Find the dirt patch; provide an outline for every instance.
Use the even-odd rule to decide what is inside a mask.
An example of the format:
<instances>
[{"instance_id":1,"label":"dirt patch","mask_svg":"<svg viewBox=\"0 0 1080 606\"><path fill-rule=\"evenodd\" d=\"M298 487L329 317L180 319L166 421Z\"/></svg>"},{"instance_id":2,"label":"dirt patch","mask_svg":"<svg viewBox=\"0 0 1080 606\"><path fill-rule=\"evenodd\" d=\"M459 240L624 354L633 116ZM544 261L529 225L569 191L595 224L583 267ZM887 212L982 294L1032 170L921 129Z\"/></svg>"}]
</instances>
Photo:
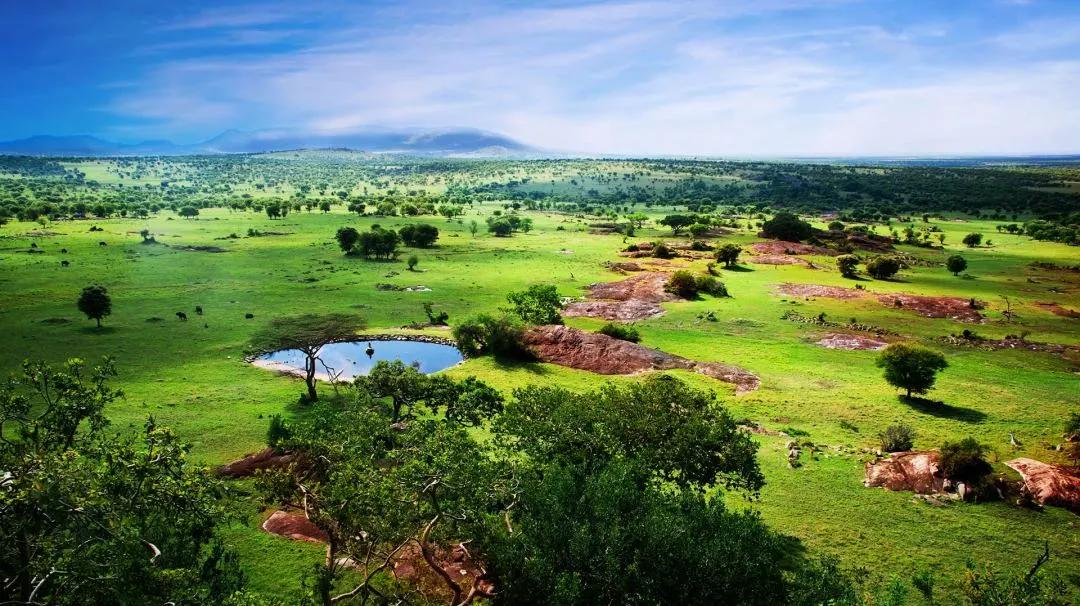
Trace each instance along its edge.
<instances>
[{"instance_id":1,"label":"dirt patch","mask_svg":"<svg viewBox=\"0 0 1080 606\"><path fill-rule=\"evenodd\" d=\"M912 451L891 454L888 458L866 463L864 487L882 487L891 491L910 491L920 494L937 494L945 492L945 482L939 471L940 454L933 451Z\"/></svg>"},{"instance_id":2,"label":"dirt patch","mask_svg":"<svg viewBox=\"0 0 1080 606\"><path fill-rule=\"evenodd\" d=\"M777 290L782 294L799 297L824 297L844 300L857 299L866 296L865 291L840 287L808 284L798 284L786 283L779 286Z\"/></svg>"},{"instance_id":3,"label":"dirt patch","mask_svg":"<svg viewBox=\"0 0 1080 606\"><path fill-rule=\"evenodd\" d=\"M571 317L592 317L613 320L630 321L655 317L664 314L659 302L678 300L676 296L663 290L671 274L664 272L647 272L616 282L598 283L588 286L587 301L569 303L565 308L564 315Z\"/></svg>"},{"instance_id":4,"label":"dirt patch","mask_svg":"<svg viewBox=\"0 0 1080 606\"><path fill-rule=\"evenodd\" d=\"M1033 305L1059 316L1076 319L1080 319L1080 311L1078 311L1064 307L1058 303L1050 302L1037 302Z\"/></svg>"},{"instance_id":5,"label":"dirt patch","mask_svg":"<svg viewBox=\"0 0 1080 606\"><path fill-rule=\"evenodd\" d=\"M836 251L827 248L800 243L773 240L771 241L757 243L750 246L750 250L757 254L766 255L837 255Z\"/></svg>"},{"instance_id":6,"label":"dirt patch","mask_svg":"<svg viewBox=\"0 0 1080 606\"><path fill-rule=\"evenodd\" d=\"M183 251L203 252L212 253L224 253L229 251L227 249L215 246L194 246L186 245L184 246L176 246L175 249Z\"/></svg>"},{"instance_id":7,"label":"dirt patch","mask_svg":"<svg viewBox=\"0 0 1080 606\"><path fill-rule=\"evenodd\" d=\"M303 513L280 510L275 512L261 524L264 531L293 540L321 543L325 544L328 540L328 535L308 520Z\"/></svg>"},{"instance_id":8,"label":"dirt patch","mask_svg":"<svg viewBox=\"0 0 1080 606\"><path fill-rule=\"evenodd\" d=\"M712 362L698 362L597 333L592 333L564 326L540 326L530 329L525 335L525 344L539 360L572 368L610 375L627 375L650 371L680 369L693 371L735 385L737 394L752 391L760 386L759 378L746 370L736 366Z\"/></svg>"},{"instance_id":9,"label":"dirt patch","mask_svg":"<svg viewBox=\"0 0 1080 606\"><path fill-rule=\"evenodd\" d=\"M1027 458L1017 458L1004 463L1022 476L1022 491L1038 504L1063 507L1080 515L1080 472L1061 466L1049 464Z\"/></svg>"},{"instance_id":10,"label":"dirt patch","mask_svg":"<svg viewBox=\"0 0 1080 606\"><path fill-rule=\"evenodd\" d=\"M883 349L889 344L881 340L859 335L840 333L830 333L816 343L819 345L830 349L855 350L868 350L875 351Z\"/></svg>"},{"instance_id":11,"label":"dirt patch","mask_svg":"<svg viewBox=\"0 0 1080 606\"><path fill-rule=\"evenodd\" d=\"M297 460L294 453L280 453L271 447L267 447L261 451L251 454L218 468L217 473L226 477L237 478L249 476L259 470L268 469L284 469Z\"/></svg>"},{"instance_id":12,"label":"dirt patch","mask_svg":"<svg viewBox=\"0 0 1080 606\"><path fill-rule=\"evenodd\" d=\"M640 263L634 262L612 262L607 264L607 266L610 270L618 272L638 272L646 270Z\"/></svg>"},{"instance_id":13,"label":"dirt patch","mask_svg":"<svg viewBox=\"0 0 1080 606\"><path fill-rule=\"evenodd\" d=\"M983 320L982 314L976 309L971 306L971 299L967 299L955 297L938 297L903 294L882 294L877 297L882 305L912 311L924 317L935 318L947 318L963 322L977 323Z\"/></svg>"},{"instance_id":14,"label":"dirt patch","mask_svg":"<svg viewBox=\"0 0 1080 606\"><path fill-rule=\"evenodd\" d=\"M810 267L810 263L805 260L795 256L779 254L759 254L747 258L750 263L769 265L800 265Z\"/></svg>"}]
</instances>

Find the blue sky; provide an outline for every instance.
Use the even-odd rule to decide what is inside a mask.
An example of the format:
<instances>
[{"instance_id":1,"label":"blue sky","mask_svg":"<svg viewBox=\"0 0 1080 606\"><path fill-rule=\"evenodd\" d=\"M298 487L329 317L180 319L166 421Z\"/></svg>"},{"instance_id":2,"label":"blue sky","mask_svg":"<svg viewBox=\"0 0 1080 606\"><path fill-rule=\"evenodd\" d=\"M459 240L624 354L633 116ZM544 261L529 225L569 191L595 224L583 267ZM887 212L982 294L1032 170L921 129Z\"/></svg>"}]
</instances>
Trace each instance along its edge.
<instances>
[{"instance_id":1,"label":"blue sky","mask_svg":"<svg viewBox=\"0 0 1080 606\"><path fill-rule=\"evenodd\" d=\"M747 155L885 155L1080 152L1080 2L1043 0L836 0L516 2L429 2L363 3L334 0L290 1L265 0L165 3L161 2L48 0L1 3L0 140L39 134L92 134L123 141L164 138L185 144L208 138L226 129L290 128L317 131L349 131L371 126L472 127L495 131L550 149L601 153Z\"/></svg>"}]
</instances>

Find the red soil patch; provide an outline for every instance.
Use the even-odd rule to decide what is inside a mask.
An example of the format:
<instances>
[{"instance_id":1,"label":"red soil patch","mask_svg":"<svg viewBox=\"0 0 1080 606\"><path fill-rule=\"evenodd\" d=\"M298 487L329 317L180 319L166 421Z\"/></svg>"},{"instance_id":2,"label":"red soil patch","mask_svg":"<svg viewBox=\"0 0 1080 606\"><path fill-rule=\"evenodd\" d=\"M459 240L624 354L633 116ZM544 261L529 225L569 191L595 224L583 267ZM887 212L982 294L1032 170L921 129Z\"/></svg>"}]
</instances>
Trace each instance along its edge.
<instances>
[{"instance_id":1,"label":"red soil patch","mask_svg":"<svg viewBox=\"0 0 1080 606\"><path fill-rule=\"evenodd\" d=\"M326 543L328 539L327 535L313 523L309 521L303 513L280 510L274 512L262 525L263 530L269 533L282 536L288 539L320 543Z\"/></svg>"},{"instance_id":2,"label":"red soil patch","mask_svg":"<svg viewBox=\"0 0 1080 606\"><path fill-rule=\"evenodd\" d=\"M787 283L779 286L778 291L783 294L799 297L823 297L846 300L861 298L867 295L864 291L840 287L806 284L797 284Z\"/></svg>"},{"instance_id":3,"label":"red soil patch","mask_svg":"<svg viewBox=\"0 0 1080 606\"><path fill-rule=\"evenodd\" d=\"M572 368L610 375L626 375L649 371L678 369L691 370L734 385L737 393L744 393L758 388L760 384L759 378L746 370L735 366L712 362L698 362L597 333L592 333L563 326L549 326L532 327L526 334L525 343L539 360Z\"/></svg>"},{"instance_id":4,"label":"red soil patch","mask_svg":"<svg viewBox=\"0 0 1080 606\"><path fill-rule=\"evenodd\" d=\"M937 494L945 491L944 480L939 474L938 467L941 454L931 451L920 452L919 451L894 453L888 458L866 463L864 487L883 487L891 491L910 491L920 494Z\"/></svg>"},{"instance_id":5,"label":"red soil patch","mask_svg":"<svg viewBox=\"0 0 1080 606\"><path fill-rule=\"evenodd\" d=\"M816 343L819 345L831 349L854 350L869 350L876 351L884 348L889 344L881 340L859 335L840 333L830 333Z\"/></svg>"},{"instance_id":6,"label":"red soil patch","mask_svg":"<svg viewBox=\"0 0 1080 606\"><path fill-rule=\"evenodd\" d=\"M756 243L750 246L751 251L758 254L767 255L836 255L835 251L826 248L800 243L773 240L771 241Z\"/></svg>"},{"instance_id":7,"label":"red soil patch","mask_svg":"<svg viewBox=\"0 0 1080 606\"><path fill-rule=\"evenodd\" d=\"M982 313L970 306L970 299L954 297L938 297L902 294L880 294L877 299L885 306L901 308L915 312L922 316L932 318L948 318L963 322L977 323L983 319ZM896 301L900 301L901 305L897 305Z\"/></svg>"},{"instance_id":8,"label":"red soil patch","mask_svg":"<svg viewBox=\"0 0 1080 606\"><path fill-rule=\"evenodd\" d=\"M564 309L564 315L571 317L587 316L612 320L629 321L659 316L663 313L660 302L678 300L676 296L664 291L664 286L670 277L668 272L650 272L633 276L624 280L613 282L592 284L588 289L588 301L571 303Z\"/></svg>"},{"instance_id":9,"label":"red soil patch","mask_svg":"<svg viewBox=\"0 0 1080 606\"><path fill-rule=\"evenodd\" d=\"M1022 490L1040 505L1060 506L1080 515L1080 472L1061 466L1048 464L1027 458L1018 458L1004 463L1019 473L1023 478Z\"/></svg>"},{"instance_id":10,"label":"red soil patch","mask_svg":"<svg viewBox=\"0 0 1080 606\"><path fill-rule=\"evenodd\" d=\"M272 448L268 447L263 450L249 455L218 468L217 473L221 475L233 478L239 478L249 476L262 469L285 469L297 459L294 453L278 453Z\"/></svg>"},{"instance_id":11,"label":"red soil patch","mask_svg":"<svg viewBox=\"0 0 1080 606\"><path fill-rule=\"evenodd\" d=\"M613 271L626 272L638 272L646 270L642 265L636 262L614 262L608 264L608 268Z\"/></svg>"},{"instance_id":12,"label":"red soil patch","mask_svg":"<svg viewBox=\"0 0 1080 606\"><path fill-rule=\"evenodd\" d=\"M1058 303L1048 302L1036 302L1034 305L1059 316L1076 319L1080 319L1080 311L1078 311L1064 307Z\"/></svg>"},{"instance_id":13,"label":"red soil patch","mask_svg":"<svg viewBox=\"0 0 1080 606\"><path fill-rule=\"evenodd\" d=\"M778 254L758 254L748 258L749 263L771 265L801 265L809 267L810 265L806 260L793 256Z\"/></svg>"}]
</instances>

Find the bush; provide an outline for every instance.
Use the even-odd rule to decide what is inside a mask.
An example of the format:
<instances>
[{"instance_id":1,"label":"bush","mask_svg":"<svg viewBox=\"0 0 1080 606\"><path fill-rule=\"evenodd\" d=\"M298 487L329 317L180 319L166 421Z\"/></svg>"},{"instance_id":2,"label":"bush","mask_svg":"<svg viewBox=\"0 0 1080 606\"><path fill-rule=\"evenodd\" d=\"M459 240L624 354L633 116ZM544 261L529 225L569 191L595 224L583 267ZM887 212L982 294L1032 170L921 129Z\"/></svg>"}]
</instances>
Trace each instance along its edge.
<instances>
[{"instance_id":1,"label":"bush","mask_svg":"<svg viewBox=\"0 0 1080 606\"><path fill-rule=\"evenodd\" d=\"M400 228L398 232L405 245L412 247L419 247L424 248L432 246L437 240L439 236L439 230L434 226L427 224L411 224Z\"/></svg>"},{"instance_id":2,"label":"bush","mask_svg":"<svg viewBox=\"0 0 1080 606\"><path fill-rule=\"evenodd\" d=\"M507 300L512 306L513 313L526 323L537 325L562 324L562 319L559 312L562 310L563 304L555 286L550 285L536 284L523 291L507 294Z\"/></svg>"},{"instance_id":3,"label":"bush","mask_svg":"<svg viewBox=\"0 0 1080 606\"><path fill-rule=\"evenodd\" d=\"M663 243L656 243L653 248L652 255L655 258L665 259L669 259L674 256L673 252Z\"/></svg>"},{"instance_id":4,"label":"bush","mask_svg":"<svg viewBox=\"0 0 1080 606\"><path fill-rule=\"evenodd\" d=\"M799 242L810 237L812 232L810 224L801 220L795 213L781 212L762 225L762 233L765 237L793 242Z\"/></svg>"},{"instance_id":5,"label":"bush","mask_svg":"<svg viewBox=\"0 0 1080 606\"><path fill-rule=\"evenodd\" d=\"M969 233L962 238L962 243L968 247L973 248L979 246L982 242L982 233Z\"/></svg>"},{"instance_id":6,"label":"bush","mask_svg":"<svg viewBox=\"0 0 1080 606\"><path fill-rule=\"evenodd\" d=\"M599 329L598 332L616 339L636 343L640 341L640 337L639 332L632 326L623 324L609 323Z\"/></svg>"},{"instance_id":7,"label":"bush","mask_svg":"<svg viewBox=\"0 0 1080 606\"><path fill-rule=\"evenodd\" d=\"M702 292L714 297L730 297L725 284L712 276L706 275L696 277L695 282L695 286L698 292Z\"/></svg>"},{"instance_id":8,"label":"bush","mask_svg":"<svg viewBox=\"0 0 1080 606\"><path fill-rule=\"evenodd\" d=\"M912 450L915 436L914 429L906 425L900 424L888 426L884 431L878 434L882 451L887 452L899 452Z\"/></svg>"},{"instance_id":9,"label":"bush","mask_svg":"<svg viewBox=\"0 0 1080 606\"><path fill-rule=\"evenodd\" d=\"M946 265L947 269L954 274L954 277L967 268L967 262L961 255L954 255L947 258Z\"/></svg>"},{"instance_id":10,"label":"bush","mask_svg":"<svg viewBox=\"0 0 1080 606\"><path fill-rule=\"evenodd\" d=\"M893 257L883 256L879 256L866 263L866 269L869 274L877 279L887 279L893 276L900 270L901 266L899 260Z\"/></svg>"},{"instance_id":11,"label":"bush","mask_svg":"<svg viewBox=\"0 0 1080 606\"><path fill-rule=\"evenodd\" d=\"M291 432L280 414L275 414L270 418L270 422L267 434L267 445L273 448L277 448L291 437Z\"/></svg>"},{"instance_id":12,"label":"bush","mask_svg":"<svg viewBox=\"0 0 1080 606\"><path fill-rule=\"evenodd\" d=\"M665 290L676 295L686 299L691 299L697 296L697 281L691 272L686 270L681 270L673 273L665 285Z\"/></svg>"},{"instance_id":13,"label":"bush","mask_svg":"<svg viewBox=\"0 0 1080 606\"><path fill-rule=\"evenodd\" d=\"M725 267L730 268L735 265L742 250L737 244L727 243L718 249L715 257L718 262L724 263Z\"/></svg>"},{"instance_id":14,"label":"bush","mask_svg":"<svg viewBox=\"0 0 1080 606\"><path fill-rule=\"evenodd\" d=\"M976 488L982 486L987 478L992 472L992 465L986 460L987 448L970 437L958 442L947 442L941 446L941 459L939 465L939 470L944 477L957 482L962 482Z\"/></svg>"},{"instance_id":15,"label":"bush","mask_svg":"<svg viewBox=\"0 0 1080 606\"><path fill-rule=\"evenodd\" d=\"M472 357L484 355L491 355L504 358L531 359L532 355L524 345L524 326L517 320L508 316L493 316L486 314L480 314L466 320L453 328L452 333L459 349L465 356Z\"/></svg>"},{"instance_id":16,"label":"bush","mask_svg":"<svg viewBox=\"0 0 1080 606\"><path fill-rule=\"evenodd\" d=\"M857 274L857 267L860 261L860 259L855 255L843 255L836 258L837 267L843 277L854 278Z\"/></svg>"}]
</instances>

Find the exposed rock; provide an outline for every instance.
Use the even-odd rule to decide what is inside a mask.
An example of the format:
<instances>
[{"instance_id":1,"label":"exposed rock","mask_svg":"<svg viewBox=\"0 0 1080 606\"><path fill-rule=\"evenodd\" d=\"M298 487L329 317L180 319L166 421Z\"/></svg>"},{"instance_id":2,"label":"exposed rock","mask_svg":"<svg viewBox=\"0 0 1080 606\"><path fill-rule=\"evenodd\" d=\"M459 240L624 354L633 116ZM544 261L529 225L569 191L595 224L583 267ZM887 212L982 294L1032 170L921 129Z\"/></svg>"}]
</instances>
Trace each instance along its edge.
<instances>
[{"instance_id":1,"label":"exposed rock","mask_svg":"<svg viewBox=\"0 0 1080 606\"><path fill-rule=\"evenodd\" d=\"M588 332L564 326L550 325L531 328L525 335L525 344L539 360L572 368L610 375L626 375L649 371L679 369L690 370L736 385L736 393L744 393L759 388L760 382L759 377L740 367L714 362L698 362L597 333Z\"/></svg>"},{"instance_id":2,"label":"exposed rock","mask_svg":"<svg viewBox=\"0 0 1080 606\"><path fill-rule=\"evenodd\" d=\"M755 253L767 255L834 255L838 254L836 251L818 246L800 243L774 240L756 243L750 246L750 250Z\"/></svg>"},{"instance_id":3,"label":"exposed rock","mask_svg":"<svg viewBox=\"0 0 1080 606\"><path fill-rule=\"evenodd\" d=\"M861 298L867 295L865 291L840 287L809 284L800 284L786 283L779 286L777 290L783 294L799 297L824 297L845 300Z\"/></svg>"},{"instance_id":4,"label":"exposed rock","mask_svg":"<svg viewBox=\"0 0 1080 606\"><path fill-rule=\"evenodd\" d=\"M649 272L633 276L620 281L591 284L588 288L587 301L569 303L564 310L564 315L571 317L587 316L611 320L630 321L654 317L664 314L659 302L677 300L678 297L665 291L664 287L671 274L666 272Z\"/></svg>"},{"instance_id":5,"label":"exposed rock","mask_svg":"<svg viewBox=\"0 0 1080 606\"><path fill-rule=\"evenodd\" d=\"M261 525L264 531L293 540L321 543L327 543L328 535L307 519L303 513L280 510L275 512Z\"/></svg>"},{"instance_id":6,"label":"exposed rock","mask_svg":"<svg viewBox=\"0 0 1080 606\"><path fill-rule=\"evenodd\" d=\"M1019 473L1023 480L1022 491L1038 504L1063 507L1080 515L1080 472L1063 466L1053 465L1027 458L1017 458L1004 463Z\"/></svg>"},{"instance_id":7,"label":"exposed rock","mask_svg":"<svg viewBox=\"0 0 1080 606\"><path fill-rule=\"evenodd\" d=\"M977 308L971 306L971 299L941 296L937 297L894 293L896 294L878 294L878 299L883 305L913 311L924 317L935 318L948 318L963 322L978 323L984 318Z\"/></svg>"},{"instance_id":8,"label":"exposed rock","mask_svg":"<svg viewBox=\"0 0 1080 606\"><path fill-rule=\"evenodd\" d=\"M945 482L938 469L940 454L934 451L911 451L907 452L892 453L888 458L866 463L864 487L883 487L891 491L910 491L920 494L935 494L945 492Z\"/></svg>"},{"instance_id":9,"label":"exposed rock","mask_svg":"<svg viewBox=\"0 0 1080 606\"><path fill-rule=\"evenodd\" d=\"M830 333L816 343L819 345L831 349L856 350L867 350L876 351L884 348L889 344L881 340L863 336L851 334L835 333Z\"/></svg>"},{"instance_id":10,"label":"exposed rock","mask_svg":"<svg viewBox=\"0 0 1080 606\"><path fill-rule=\"evenodd\" d=\"M228 477L237 478L249 476L262 469L285 469L297 459L294 453L280 453L271 447L267 447L261 451L247 455L242 458L227 464L217 469L218 474Z\"/></svg>"}]
</instances>

